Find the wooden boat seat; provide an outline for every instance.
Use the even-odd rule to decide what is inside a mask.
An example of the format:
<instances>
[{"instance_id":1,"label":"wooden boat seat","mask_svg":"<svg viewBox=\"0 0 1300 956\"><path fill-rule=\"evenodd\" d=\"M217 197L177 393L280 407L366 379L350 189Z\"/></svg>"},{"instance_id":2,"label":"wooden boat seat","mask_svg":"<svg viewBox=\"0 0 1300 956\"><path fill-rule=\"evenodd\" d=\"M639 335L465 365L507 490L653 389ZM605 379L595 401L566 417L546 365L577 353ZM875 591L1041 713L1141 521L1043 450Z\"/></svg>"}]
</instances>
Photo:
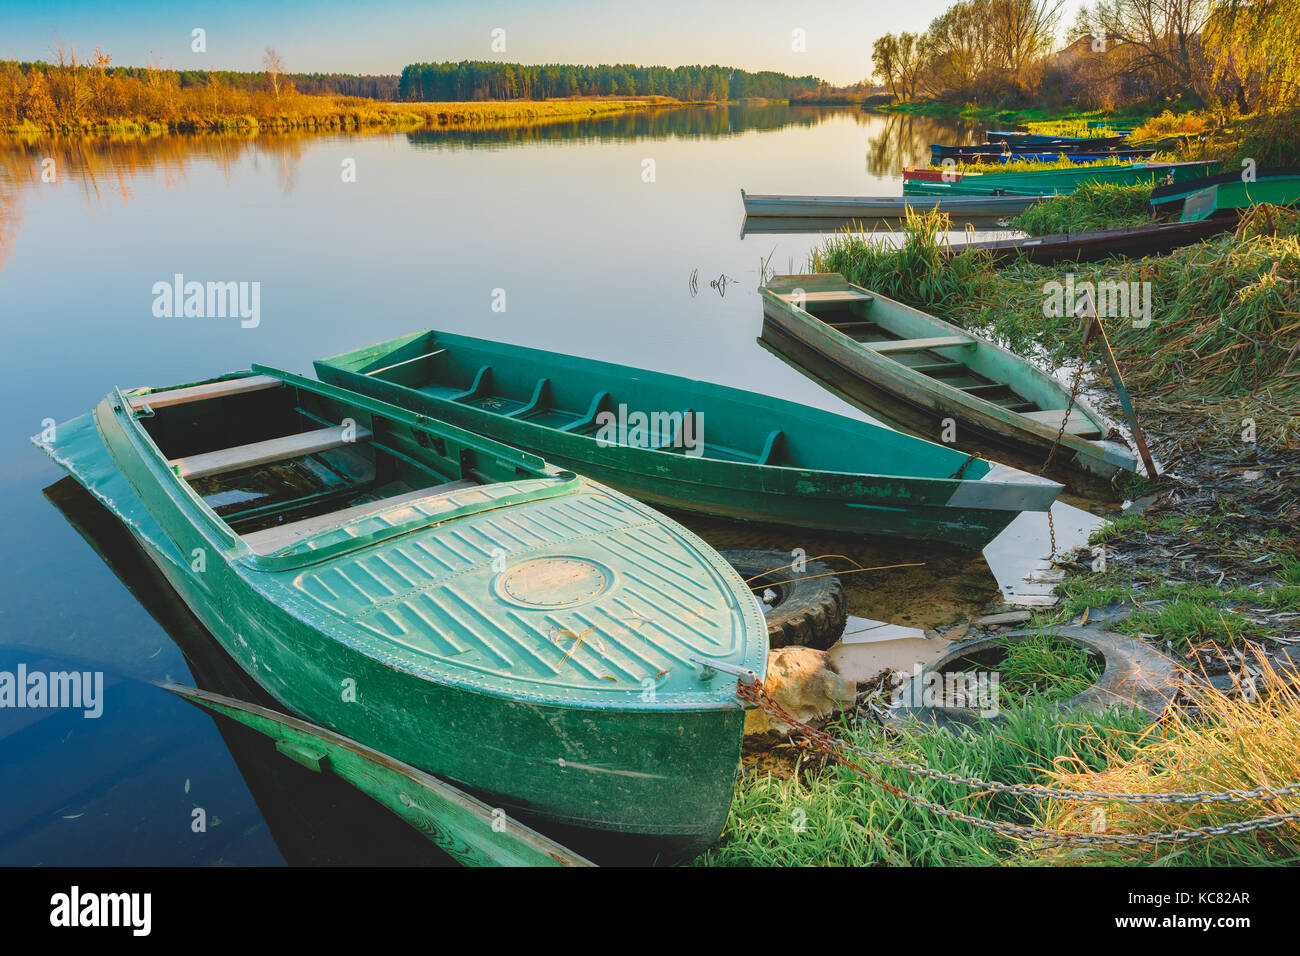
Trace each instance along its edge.
<instances>
[{"instance_id":1,"label":"wooden boat seat","mask_svg":"<svg viewBox=\"0 0 1300 956\"><path fill-rule=\"evenodd\" d=\"M268 440L170 460L169 464L179 476L188 480L326 451L356 442L367 441L371 436L370 430L356 425L353 441L345 440L345 427L339 425Z\"/></svg>"},{"instance_id":2,"label":"wooden boat seat","mask_svg":"<svg viewBox=\"0 0 1300 956\"><path fill-rule=\"evenodd\" d=\"M128 400L133 409L140 408L146 405L154 409L226 397L280 386L284 383L276 377L261 375L252 375L244 377L180 388L163 390L142 395L130 396Z\"/></svg>"},{"instance_id":3,"label":"wooden boat seat","mask_svg":"<svg viewBox=\"0 0 1300 956\"><path fill-rule=\"evenodd\" d=\"M258 554L269 554L284 548L321 531L363 518L381 513L391 508L433 496L478 486L476 482L457 480L395 496L284 524L243 535L243 540Z\"/></svg>"},{"instance_id":4,"label":"wooden boat seat","mask_svg":"<svg viewBox=\"0 0 1300 956\"><path fill-rule=\"evenodd\" d=\"M911 370L934 377L966 368L961 362L951 362L926 363L910 366Z\"/></svg>"},{"instance_id":5,"label":"wooden boat seat","mask_svg":"<svg viewBox=\"0 0 1300 956\"><path fill-rule=\"evenodd\" d=\"M543 378L537 382L529 402L502 414L506 417L520 417L541 410L551 391L551 379Z\"/></svg>"},{"instance_id":6,"label":"wooden boat seat","mask_svg":"<svg viewBox=\"0 0 1300 956\"><path fill-rule=\"evenodd\" d=\"M923 351L932 349L958 346L965 347L976 345L975 340L962 336L941 336L926 338L890 340L880 342L862 343L865 347L881 354Z\"/></svg>"},{"instance_id":7,"label":"wooden boat seat","mask_svg":"<svg viewBox=\"0 0 1300 956\"><path fill-rule=\"evenodd\" d=\"M803 307L817 305L868 303L875 298L869 294L850 289L843 290L825 290L821 291L805 290L802 295ZM777 293L779 298L793 305L798 297L793 293Z\"/></svg>"},{"instance_id":8,"label":"wooden boat seat","mask_svg":"<svg viewBox=\"0 0 1300 956\"><path fill-rule=\"evenodd\" d=\"M1078 408L1071 410L1070 417L1065 430L1067 434L1083 437L1099 435L1100 431ZM1059 430L1064 412L1064 408L1023 413L1025 418L1041 423L1054 430Z\"/></svg>"}]
</instances>

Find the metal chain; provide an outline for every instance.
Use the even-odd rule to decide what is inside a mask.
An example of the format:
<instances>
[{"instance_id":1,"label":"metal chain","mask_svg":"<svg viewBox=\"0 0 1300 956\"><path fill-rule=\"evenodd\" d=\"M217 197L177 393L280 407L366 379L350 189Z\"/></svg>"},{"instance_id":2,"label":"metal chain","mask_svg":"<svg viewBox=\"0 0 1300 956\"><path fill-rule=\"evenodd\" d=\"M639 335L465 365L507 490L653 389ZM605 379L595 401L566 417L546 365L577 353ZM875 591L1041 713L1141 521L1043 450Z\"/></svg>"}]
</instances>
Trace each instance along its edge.
<instances>
[{"instance_id":1,"label":"metal chain","mask_svg":"<svg viewBox=\"0 0 1300 956\"><path fill-rule=\"evenodd\" d=\"M1044 463L1039 470L1039 475L1044 475L1052 463L1065 433L1069 418L1076 403L1086 365L1086 337L1079 364L1069 396L1066 409L1061 420L1060 426ZM1053 516L1050 504L1047 513L1049 528L1050 550L1049 559L1055 558L1057 551ZM1091 321L1096 321L1095 314Z\"/></svg>"},{"instance_id":2,"label":"metal chain","mask_svg":"<svg viewBox=\"0 0 1300 956\"><path fill-rule=\"evenodd\" d=\"M1011 784L942 772L848 743L796 719L776 702L761 684L737 680L737 694L798 731L813 747L902 799L942 816L1005 835L1064 843L1127 844L1195 839L1274 828L1300 820L1300 810L1210 827L1182 829L1160 833L1136 834L1081 834L1047 830L972 816L943 806L889 784L844 755L845 751L912 774L996 793L1075 802L1142 803L1236 803L1254 799L1273 799L1300 793L1300 782L1282 788L1260 787L1253 790L1228 790L1219 792L1114 794L1091 791L1062 790L1039 785Z\"/></svg>"}]
</instances>

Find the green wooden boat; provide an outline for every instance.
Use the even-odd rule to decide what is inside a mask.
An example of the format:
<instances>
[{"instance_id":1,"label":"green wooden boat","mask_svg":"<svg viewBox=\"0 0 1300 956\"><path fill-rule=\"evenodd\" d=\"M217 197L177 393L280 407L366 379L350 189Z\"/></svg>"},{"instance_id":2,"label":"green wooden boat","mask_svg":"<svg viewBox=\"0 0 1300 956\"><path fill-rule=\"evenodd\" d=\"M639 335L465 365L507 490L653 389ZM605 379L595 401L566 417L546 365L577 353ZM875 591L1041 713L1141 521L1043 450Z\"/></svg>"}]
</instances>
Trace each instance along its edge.
<instances>
[{"instance_id":1,"label":"green wooden boat","mask_svg":"<svg viewBox=\"0 0 1300 956\"><path fill-rule=\"evenodd\" d=\"M757 394L679 377L442 332L423 331L315 363L318 376L328 382L436 417L544 457L654 505L774 525L942 541L964 548L982 548L1023 510L1046 510L1061 488L1056 483L879 426Z\"/></svg>"},{"instance_id":2,"label":"green wooden boat","mask_svg":"<svg viewBox=\"0 0 1300 956\"><path fill-rule=\"evenodd\" d=\"M1157 187L1152 190L1150 204L1153 211L1162 214L1181 207L1190 196L1214 186L1242 184L1243 170L1237 169L1229 172L1195 178ZM1255 170L1254 179L1257 182L1294 179L1300 178L1300 167L1263 167Z\"/></svg>"},{"instance_id":3,"label":"green wooden boat","mask_svg":"<svg viewBox=\"0 0 1300 956\"><path fill-rule=\"evenodd\" d=\"M979 219L1016 216L1040 199L1034 196L957 195L916 196L912 197L889 196L879 197L800 195L748 195L742 188L741 195L746 217L765 218L825 219L830 218L875 219L902 219L912 212L938 211L956 218L972 218Z\"/></svg>"},{"instance_id":4,"label":"green wooden boat","mask_svg":"<svg viewBox=\"0 0 1300 956\"><path fill-rule=\"evenodd\" d=\"M955 423L954 445L965 448L987 440L1044 461L1062 426L1069 394L1058 381L1034 368L1029 362L971 333L874 292L849 283L839 273L775 276L761 291L764 309L764 336L778 336L796 348L780 350L794 359L801 348L842 370L840 389L850 398L872 410L897 406L904 422L925 421L923 434L941 436L944 418ZM1127 446L1110 439L1111 427L1086 401L1078 400L1068 416L1056 458L1072 473L1110 479L1118 470L1136 470L1136 456Z\"/></svg>"},{"instance_id":5,"label":"green wooden boat","mask_svg":"<svg viewBox=\"0 0 1300 956\"><path fill-rule=\"evenodd\" d=\"M1258 204L1290 205L1300 202L1300 176L1246 182L1237 181L1214 185L1194 193L1186 198L1181 217L1181 222L1195 222L1204 220L1226 211L1244 208Z\"/></svg>"},{"instance_id":6,"label":"green wooden boat","mask_svg":"<svg viewBox=\"0 0 1300 956\"><path fill-rule=\"evenodd\" d=\"M35 442L125 523L189 607L244 670L289 711L447 781L572 845L574 835L670 858L699 851L720 833L731 797L745 719L726 669L763 674L767 656L767 630L761 607L741 578L705 543L674 522L606 487L430 417L273 369L165 389L115 390L91 412L57 427L53 440Z\"/></svg>"},{"instance_id":7,"label":"green wooden boat","mask_svg":"<svg viewBox=\"0 0 1300 956\"><path fill-rule=\"evenodd\" d=\"M978 196L982 195L1031 196L1060 195L1071 193L1085 182L1127 185L1150 183L1178 182L1203 176L1211 163L1198 161L1178 163L1139 163L968 175L953 183L909 179L904 182L904 194L910 196Z\"/></svg>"}]
</instances>

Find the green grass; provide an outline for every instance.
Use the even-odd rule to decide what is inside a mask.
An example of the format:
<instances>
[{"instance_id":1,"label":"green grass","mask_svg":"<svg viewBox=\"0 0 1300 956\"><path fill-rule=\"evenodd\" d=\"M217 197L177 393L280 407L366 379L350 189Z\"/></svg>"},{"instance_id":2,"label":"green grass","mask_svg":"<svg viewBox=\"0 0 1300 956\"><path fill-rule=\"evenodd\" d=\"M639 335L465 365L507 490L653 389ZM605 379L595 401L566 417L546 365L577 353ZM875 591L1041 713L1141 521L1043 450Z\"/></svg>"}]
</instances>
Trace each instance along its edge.
<instances>
[{"instance_id":1,"label":"green grass","mask_svg":"<svg viewBox=\"0 0 1300 956\"><path fill-rule=\"evenodd\" d=\"M1118 623L1115 629L1128 634L1154 634L1176 652L1185 653L1208 643L1230 648L1240 645L1244 639L1264 637L1266 631L1263 626L1221 606L1218 602L1210 603L1200 600L1180 597L1157 609L1138 611L1126 620Z\"/></svg>"},{"instance_id":2,"label":"green grass","mask_svg":"<svg viewBox=\"0 0 1300 956\"><path fill-rule=\"evenodd\" d=\"M702 865L768 866L989 865L1020 861L1019 842L921 809L839 765L786 779L752 772L741 777L721 841L696 861ZM1018 783L1039 783L1056 757L1068 757L1082 768L1103 769L1107 746L1126 753L1134 749L1149 722L1145 714L1116 711L1103 715L1063 715L1053 707L1031 706L1011 713L983 734L936 732L888 738L882 730L838 728L840 734L856 744L888 752L942 771ZM868 769L893 786L972 815L1020 824L1031 824L1039 810L1038 801L1000 795L973 794L966 788L868 764Z\"/></svg>"},{"instance_id":3,"label":"green grass","mask_svg":"<svg viewBox=\"0 0 1300 956\"><path fill-rule=\"evenodd\" d=\"M1051 702L1063 700L1083 692L1101 676L1103 666L1087 650L1048 631L1044 631L1022 641L1004 638L999 641L1005 655L1001 661L989 668L1000 674L999 691L1005 701L1022 708L1038 702Z\"/></svg>"},{"instance_id":4,"label":"green grass","mask_svg":"<svg viewBox=\"0 0 1300 956\"><path fill-rule=\"evenodd\" d=\"M1129 185L1088 182L1081 184L1073 193L1052 198L1029 207L1012 221L1012 226L1033 236L1053 235L1061 233L1091 231L1140 225L1150 220L1149 205L1152 187L1146 184Z\"/></svg>"},{"instance_id":5,"label":"green grass","mask_svg":"<svg viewBox=\"0 0 1300 956\"><path fill-rule=\"evenodd\" d=\"M1128 165L1132 163L1131 159L1120 157L1109 157L1104 159L1082 164L1075 163L1067 158L1059 158L1049 162L1020 159L1008 162L991 162L957 163L957 168L965 172L991 173L995 174L1000 173L1027 172L1057 169L1076 169L1123 165ZM931 163L931 168L944 169L944 165Z\"/></svg>"}]
</instances>

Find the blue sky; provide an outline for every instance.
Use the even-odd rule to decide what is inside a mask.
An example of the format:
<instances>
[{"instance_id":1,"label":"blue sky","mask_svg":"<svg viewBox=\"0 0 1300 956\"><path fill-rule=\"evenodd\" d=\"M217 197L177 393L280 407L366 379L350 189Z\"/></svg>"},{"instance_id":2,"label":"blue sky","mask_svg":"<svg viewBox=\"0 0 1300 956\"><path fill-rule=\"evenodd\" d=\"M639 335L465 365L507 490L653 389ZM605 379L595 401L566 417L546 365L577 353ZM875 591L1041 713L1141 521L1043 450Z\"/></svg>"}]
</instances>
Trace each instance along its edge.
<instances>
[{"instance_id":1,"label":"blue sky","mask_svg":"<svg viewBox=\"0 0 1300 956\"><path fill-rule=\"evenodd\" d=\"M812 73L839 85L858 81L870 72L870 46L885 32L922 31L950 0L625 0L611 3L588 0L534 0L525 3L496 0L382 0L370 3L341 0L187 3L128 0L93 2L73 0L0 0L0 58L50 59L57 35L84 55L100 44L121 65L156 63L175 68L257 69L266 45L280 51L290 71L394 73L413 60L491 59L524 62L630 62L645 64L719 63L753 70L770 69L799 75ZM198 26L206 31L207 53L191 52L191 30ZM505 29L506 52L496 54L490 47L493 28ZM805 30L807 52L792 51L792 31ZM1071 23L1082 0L1068 0L1064 24Z\"/></svg>"}]
</instances>

